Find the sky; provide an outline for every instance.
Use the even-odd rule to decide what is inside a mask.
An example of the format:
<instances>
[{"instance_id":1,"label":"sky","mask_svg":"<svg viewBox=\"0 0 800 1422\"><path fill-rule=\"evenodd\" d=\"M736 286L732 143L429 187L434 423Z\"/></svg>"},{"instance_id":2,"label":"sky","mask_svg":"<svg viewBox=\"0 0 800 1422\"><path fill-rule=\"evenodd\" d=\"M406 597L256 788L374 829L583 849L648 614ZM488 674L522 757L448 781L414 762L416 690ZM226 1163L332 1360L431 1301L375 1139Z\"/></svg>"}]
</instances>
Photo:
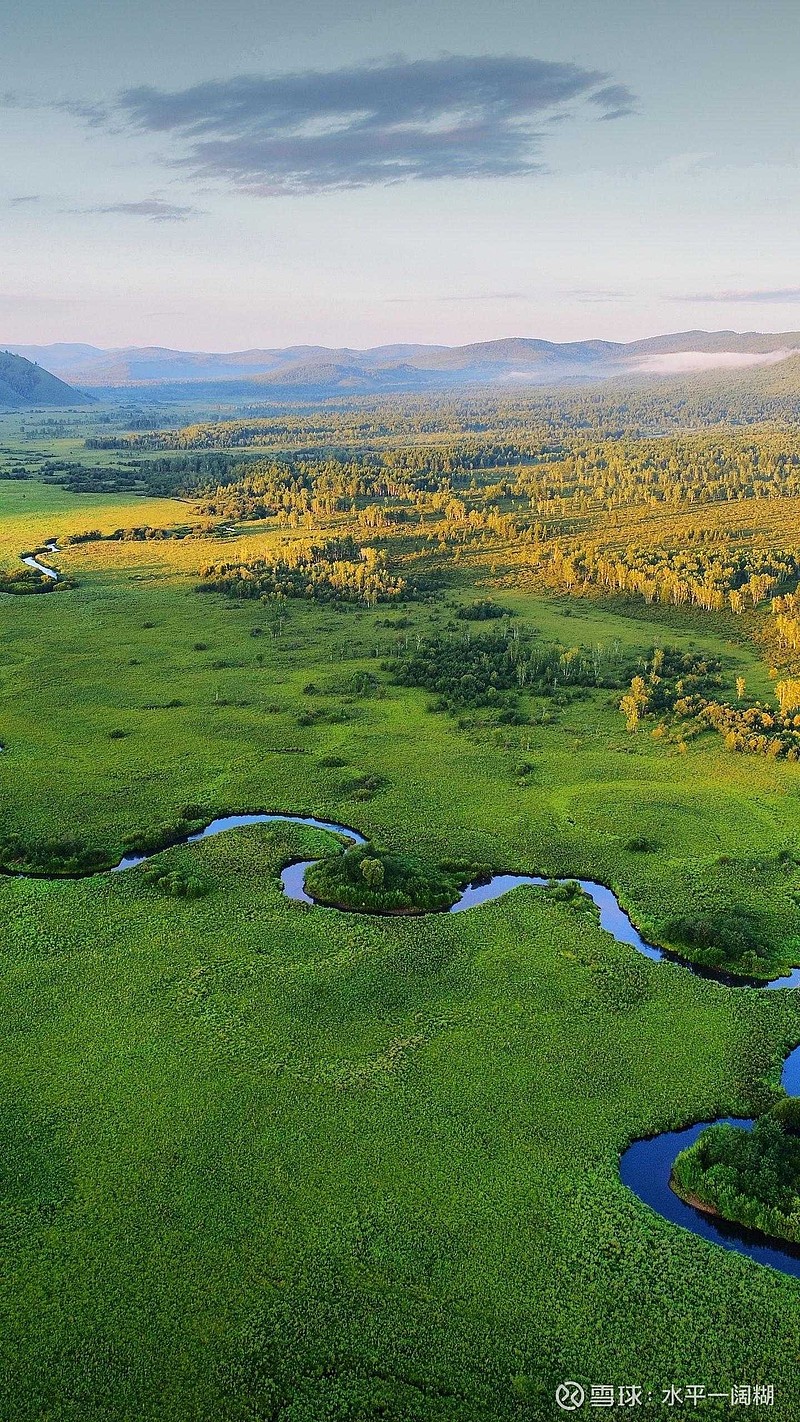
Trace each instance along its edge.
<instances>
[{"instance_id":1,"label":"sky","mask_svg":"<svg viewBox=\"0 0 800 1422\"><path fill-rule=\"evenodd\" d=\"M43 0L12 8L7 0L0 51L0 345L70 341L103 346L154 345L219 351L306 344L359 347L407 341L458 344L510 336L625 340L688 328L783 331L800 329L800 5L797 0L342 0L137 0Z\"/></svg>"}]
</instances>

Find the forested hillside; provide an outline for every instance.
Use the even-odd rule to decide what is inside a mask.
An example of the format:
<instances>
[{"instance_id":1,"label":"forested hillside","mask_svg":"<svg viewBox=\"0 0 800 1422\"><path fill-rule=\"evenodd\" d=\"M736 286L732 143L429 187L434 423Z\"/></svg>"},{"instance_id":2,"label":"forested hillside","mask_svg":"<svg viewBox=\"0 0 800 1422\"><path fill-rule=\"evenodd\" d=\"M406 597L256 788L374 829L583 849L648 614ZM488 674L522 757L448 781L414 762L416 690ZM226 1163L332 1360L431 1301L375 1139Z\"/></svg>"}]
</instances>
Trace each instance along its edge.
<instances>
[{"instance_id":1,"label":"forested hillside","mask_svg":"<svg viewBox=\"0 0 800 1422\"><path fill-rule=\"evenodd\" d=\"M0 410L18 410L43 407L63 407L89 404L90 397L72 388L46 370L28 360L6 351L0 351Z\"/></svg>"}]
</instances>

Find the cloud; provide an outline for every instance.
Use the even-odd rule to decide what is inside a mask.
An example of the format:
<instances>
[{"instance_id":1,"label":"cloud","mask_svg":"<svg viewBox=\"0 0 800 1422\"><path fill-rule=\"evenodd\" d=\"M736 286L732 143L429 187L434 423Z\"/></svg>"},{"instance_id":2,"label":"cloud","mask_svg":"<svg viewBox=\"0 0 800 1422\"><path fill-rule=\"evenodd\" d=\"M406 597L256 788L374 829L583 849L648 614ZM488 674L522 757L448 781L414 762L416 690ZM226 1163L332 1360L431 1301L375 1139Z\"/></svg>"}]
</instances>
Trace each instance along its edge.
<instances>
[{"instance_id":1,"label":"cloud","mask_svg":"<svg viewBox=\"0 0 800 1422\"><path fill-rule=\"evenodd\" d=\"M608 303L617 304L626 302L631 299L629 295L623 291L611 289L597 289L573 288L567 293L582 304L604 304Z\"/></svg>"},{"instance_id":2,"label":"cloud","mask_svg":"<svg viewBox=\"0 0 800 1422\"><path fill-rule=\"evenodd\" d=\"M411 61L401 57L324 72L308 71L269 76L243 75L169 92L146 86L126 90L118 100L116 120L137 134L166 135L185 144L185 151L168 161L202 179L225 182L239 189L260 194L314 193L416 180L515 177L541 172L540 144L552 120L569 117L587 103L602 120L616 119L632 111L633 95L624 85L607 83L609 75L570 64L516 56L449 56Z\"/></svg>"},{"instance_id":3,"label":"cloud","mask_svg":"<svg viewBox=\"0 0 800 1422\"><path fill-rule=\"evenodd\" d=\"M7 91L0 94L0 108L24 110L47 110L64 113L79 119L93 127L105 125L108 121L109 115L107 106L93 102L66 98L44 100L31 94L23 94L13 91Z\"/></svg>"},{"instance_id":4,"label":"cloud","mask_svg":"<svg viewBox=\"0 0 800 1422\"><path fill-rule=\"evenodd\" d=\"M124 216L143 217L155 222L183 222L201 210L191 205L170 202L158 197L149 197L144 199L104 203L81 207L63 207L59 210L75 215L119 214ZM25 194L9 198L10 205L35 205L46 200L40 194Z\"/></svg>"},{"instance_id":5,"label":"cloud","mask_svg":"<svg viewBox=\"0 0 800 1422\"><path fill-rule=\"evenodd\" d=\"M102 126L108 121L108 111L104 105L69 99L61 99L53 101L46 106L56 111L64 113L82 120L91 126Z\"/></svg>"},{"instance_id":6,"label":"cloud","mask_svg":"<svg viewBox=\"0 0 800 1422\"><path fill-rule=\"evenodd\" d=\"M397 297L385 298L388 304L398 304L429 305L433 303L500 301L529 301L533 299L529 293L514 291L506 292L491 292L464 294L453 294L438 296Z\"/></svg>"},{"instance_id":7,"label":"cloud","mask_svg":"<svg viewBox=\"0 0 800 1422\"><path fill-rule=\"evenodd\" d=\"M125 201L72 210L70 211L85 214L118 214L139 217L144 217L156 222L183 222L199 210L192 206L170 203L157 198L149 198L136 201Z\"/></svg>"},{"instance_id":8,"label":"cloud","mask_svg":"<svg viewBox=\"0 0 800 1422\"><path fill-rule=\"evenodd\" d=\"M683 302L725 304L730 303L759 304L800 302L800 287L789 287L787 288L710 292L679 296L672 299Z\"/></svg>"},{"instance_id":9,"label":"cloud","mask_svg":"<svg viewBox=\"0 0 800 1422\"><path fill-rule=\"evenodd\" d=\"M615 84L605 86L588 96L588 101L602 109L601 119L606 121L623 117L635 112L634 97L630 90L624 85Z\"/></svg>"},{"instance_id":10,"label":"cloud","mask_svg":"<svg viewBox=\"0 0 800 1422\"><path fill-rule=\"evenodd\" d=\"M494 292L460 295L446 295L436 299L443 302L465 302L488 301L528 301L533 299L528 293L511 291L509 292Z\"/></svg>"}]
</instances>

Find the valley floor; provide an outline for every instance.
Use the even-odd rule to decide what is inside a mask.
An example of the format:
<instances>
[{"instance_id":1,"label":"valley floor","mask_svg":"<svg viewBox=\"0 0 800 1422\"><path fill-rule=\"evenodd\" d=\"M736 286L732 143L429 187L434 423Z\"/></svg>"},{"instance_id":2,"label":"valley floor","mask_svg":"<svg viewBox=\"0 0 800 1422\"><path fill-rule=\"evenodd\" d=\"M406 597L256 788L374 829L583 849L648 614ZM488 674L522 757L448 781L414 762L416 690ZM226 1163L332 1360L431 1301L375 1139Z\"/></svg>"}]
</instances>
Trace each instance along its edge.
<instances>
[{"instance_id":1,"label":"valley floor","mask_svg":"<svg viewBox=\"0 0 800 1422\"><path fill-rule=\"evenodd\" d=\"M163 852L164 873L199 881L198 897L173 897L139 869L66 881L0 878L2 1059L0 1183L4 1262L0 1294L1 1415L15 1422L254 1422L389 1418L404 1422L489 1422L554 1416L559 1381L676 1386L774 1383L781 1419L800 1419L796 1388L800 1290L796 1282L692 1236L651 1213L619 1180L618 1155L632 1139L695 1121L751 1113L778 1081L784 1051L800 1039L796 994L727 990L668 963L648 963L601 931L588 903L529 888L461 915L385 920L289 903L280 892L280 867L332 848L324 832L262 824ZM549 876L592 877L608 883L654 942L676 916L737 908L764 923L777 966L800 962L798 820L800 765L727 752L718 737L703 736L684 749L625 729L614 690L590 689L578 699L525 696L526 722L499 727L433 710L424 690L400 686L381 670L399 641L441 630L455 605L484 595L496 570L477 557L454 564L442 599L407 606L336 609L293 600L277 608L195 592L202 563L225 556L223 536L178 542L73 544L57 560L76 586L45 596L3 597L0 613L0 837L89 845L113 863L133 834L166 832L182 818L268 809L349 823L384 847ZM638 656L663 641L712 653L766 696L770 683L759 651L727 625L533 592L517 585L495 593L542 642L617 645ZM176 501L74 493L22 480L0 483L0 556L5 566L55 534L197 519ZM259 554L275 535L268 523L236 531L237 556Z\"/></svg>"}]
</instances>

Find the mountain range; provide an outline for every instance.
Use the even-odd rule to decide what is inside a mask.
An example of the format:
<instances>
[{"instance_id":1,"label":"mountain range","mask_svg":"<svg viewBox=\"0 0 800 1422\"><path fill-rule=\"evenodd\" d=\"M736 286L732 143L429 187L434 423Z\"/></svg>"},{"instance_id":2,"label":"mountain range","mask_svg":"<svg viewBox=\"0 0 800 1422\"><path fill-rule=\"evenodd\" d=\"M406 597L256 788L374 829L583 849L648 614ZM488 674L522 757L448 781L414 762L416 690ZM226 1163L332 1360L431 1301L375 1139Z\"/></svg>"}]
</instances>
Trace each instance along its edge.
<instances>
[{"instance_id":1,"label":"mountain range","mask_svg":"<svg viewBox=\"0 0 800 1422\"><path fill-rule=\"evenodd\" d=\"M245 379L276 386L376 389L399 385L420 388L429 385L525 380L550 383L558 379L602 378L622 374L670 373L769 362L800 349L800 332L749 333L689 331L625 343L596 340L560 343L528 338L510 338L461 346L394 344L363 350L314 346L256 349L227 353L184 351L158 347L105 349L79 344L8 347L13 352L44 367L67 382L90 388L178 382L187 383Z\"/></svg>"},{"instance_id":2,"label":"mountain range","mask_svg":"<svg viewBox=\"0 0 800 1422\"><path fill-rule=\"evenodd\" d=\"M182 351L159 347L102 349L88 344L11 345L0 363L0 408L79 402L82 397L68 386L95 391L164 386L218 388L220 394L249 394L251 398L392 393L403 391L450 390L466 385L583 383L614 378L682 374L776 364L800 352L800 332L758 333L688 331L625 343L595 340L558 343L534 338L510 338L459 346L396 344L365 349L302 346L225 352ZM16 356L20 365L8 367Z\"/></svg>"}]
</instances>

